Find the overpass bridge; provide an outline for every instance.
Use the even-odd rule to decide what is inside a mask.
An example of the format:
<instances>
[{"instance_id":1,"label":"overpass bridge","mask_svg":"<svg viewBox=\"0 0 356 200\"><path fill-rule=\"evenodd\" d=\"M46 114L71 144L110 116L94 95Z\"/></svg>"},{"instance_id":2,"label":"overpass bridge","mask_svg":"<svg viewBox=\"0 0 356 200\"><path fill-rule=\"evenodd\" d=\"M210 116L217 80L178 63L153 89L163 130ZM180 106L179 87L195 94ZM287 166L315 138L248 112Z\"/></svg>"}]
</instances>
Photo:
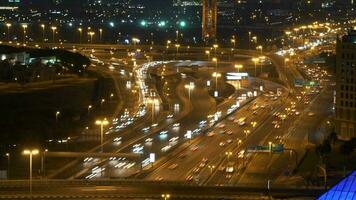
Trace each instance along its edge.
<instances>
[{"instance_id":1,"label":"overpass bridge","mask_svg":"<svg viewBox=\"0 0 356 200\"><path fill-rule=\"evenodd\" d=\"M128 199L161 199L161 194L170 194L172 199L271 199L313 199L322 193L324 189L318 188L307 189L284 185L272 185L270 189L264 188L257 188L252 185L230 186L211 185L205 186L198 185L194 183L159 181L153 181L130 179L120 179L116 180L33 180L33 189L32 196L29 190L29 180L0 181L0 199L31 199L47 199Z\"/></svg>"}]
</instances>

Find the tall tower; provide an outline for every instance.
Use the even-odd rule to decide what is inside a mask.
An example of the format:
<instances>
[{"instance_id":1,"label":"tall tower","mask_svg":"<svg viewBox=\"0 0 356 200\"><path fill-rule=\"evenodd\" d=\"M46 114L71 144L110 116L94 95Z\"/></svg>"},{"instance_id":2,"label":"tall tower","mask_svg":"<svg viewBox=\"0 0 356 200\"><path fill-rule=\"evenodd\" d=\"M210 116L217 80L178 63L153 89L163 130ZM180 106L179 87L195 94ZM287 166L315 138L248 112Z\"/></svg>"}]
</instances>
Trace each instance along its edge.
<instances>
[{"instance_id":1,"label":"tall tower","mask_svg":"<svg viewBox=\"0 0 356 200\"><path fill-rule=\"evenodd\" d=\"M217 22L217 0L203 0L203 7L202 30L202 37L204 41L208 41L216 38Z\"/></svg>"}]
</instances>

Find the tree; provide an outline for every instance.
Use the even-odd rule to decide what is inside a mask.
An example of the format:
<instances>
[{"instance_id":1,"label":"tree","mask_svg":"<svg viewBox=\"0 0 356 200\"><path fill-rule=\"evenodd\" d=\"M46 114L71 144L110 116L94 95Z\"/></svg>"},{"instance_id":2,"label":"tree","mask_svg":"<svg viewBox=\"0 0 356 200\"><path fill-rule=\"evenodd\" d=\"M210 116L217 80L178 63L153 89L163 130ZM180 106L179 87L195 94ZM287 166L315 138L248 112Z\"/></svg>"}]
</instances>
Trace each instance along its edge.
<instances>
[{"instance_id":1,"label":"tree","mask_svg":"<svg viewBox=\"0 0 356 200\"><path fill-rule=\"evenodd\" d=\"M316 147L316 151L317 153L320 157L322 162L324 162L325 156L331 153L332 147L331 149L330 140L328 139L326 140L324 140L324 142Z\"/></svg>"}]
</instances>

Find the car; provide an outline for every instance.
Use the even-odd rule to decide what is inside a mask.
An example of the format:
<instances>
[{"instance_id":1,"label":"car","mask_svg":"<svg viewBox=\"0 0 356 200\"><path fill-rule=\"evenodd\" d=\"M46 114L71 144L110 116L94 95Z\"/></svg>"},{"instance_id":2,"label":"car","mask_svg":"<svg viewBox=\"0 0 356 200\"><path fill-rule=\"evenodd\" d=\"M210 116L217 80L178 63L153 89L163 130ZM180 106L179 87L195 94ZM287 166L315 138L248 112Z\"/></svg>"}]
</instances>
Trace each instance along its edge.
<instances>
[{"instance_id":1,"label":"car","mask_svg":"<svg viewBox=\"0 0 356 200\"><path fill-rule=\"evenodd\" d=\"M192 181L193 177L192 175L188 175L186 178L186 181Z\"/></svg>"},{"instance_id":2,"label":"car","mask_svg":"<svg viewBox=\"0 0 356 200\"><path fill-rule=\"evenodd\" d=\"M167 115L167 119L169 119L173 118L173 115Z\"/></svg>"},{"instance_id":3,"label":"car","mask_svg":"<svg viewBox=\"0 0 356 200\"><path fill-rule=\"evenodd\" d=\"M155 180L158 181L162 181L163 179L163 178L159 176L160 177L156 177Z\"/></svg>"},{"instance_id":4,"label":"car","mask_svg":"<svg viewBox=\"0 0 356 200\"><path fill-rule=\"evenodd\" d=\"M215 132L212 131L208 133L207 136L210 137L211 137L215 135Z\"/></svg>"},{"instance_id":5,"label":"car","mask_svg":"<svg viewBox=\"0 0 356 200\"><path fill-rule=\"evenodd\" d=\"M297 116L301 115L300 114L300 112L296 111L295 114Z\"/></svg>"},{"instance_id":6,"label":"car","mask_svg":"<svg viewBox=\"0 0 356 200\"><path fill-rule=\"evenodd\" d=\"M279 129L280 127L280 125L279 124L275 124L274 127L275 129Z\"/></svg>"},{"instance_id":7,"label":"car","mask_svg":"<svg viewBox=\"0 0 356 200\"><path fill-rule=\"evenodd\" d=\"M202 162L207 162L208 160L208 158L204 157L202 160Z\"/></svg>"},{"instance_id":8,"label":"car","mask_svg":"<svg viewBox=\"0 0 356 200\"><path fill-rule=\"evenodd\" d=\"M309 112L308 115L309 116L311 117L315 115L315 113L311 112Z\"/></svg>"},{"instance_id":9,"label":"car","mask_svg":"<svg viewBox=\"0 0 356 200\"><path fill-rule=\"evenodd\" d=\"M228 139L226 142L229 144L232 143L232 139Z\"/></svg>"},{"instance_id":10,"label":"car","mask_svg":"<svg viewBox=\"0 0 356 200\"><path fill-rule=\"evenodd\" d=\"M220 142L219 145L220 146L222 147L225 146L225 142Z\"/></svg>"},{"instance_id":11,"label":"car","mask_svg":"<svg viewBox=\"0 0 356 200\"><path fill-rule=\"evenodd\" d=\"M200 170L200 168L198 167L195 168L191 171L194 173L198 173Z\"/></svg>"},{"instance_id":12,"label":"car","mask_svg":"<svg viewBox=\"0 0 356 200\"><path fill-rule=\"evenodd\" d=\"M227 179L231 179L232 175L233 174L229 173L225 176L226 178Z\"/></svg>"},{"instance_id":13,"label":"car","mask_svg":"<svg viewBox=\"0 0 356 200\"><path fill-rule=\"evenodd\" d=\"M171 165L168 167L168 169L173 170L177 168L178 166L179 165L175 163Z\"/></svg>"},{"instance_id":14,"label":"car","mask_svg":"<svg viewBox=\"0 0 356 200\"><path fill-rule=\"evenodd\" d=\"M231 131L227 131L228 136L229 135L232 135L234 133Z\"/></svg>"},{"instance_id":15,"label":"car","mask_svg":"<svg viewBox=\"0 0 356 200\"><path fill-rule=\"evenodd\" d=\"M221 130L220 129L219 134L223 134L227 131L224 130Z\"/></svg>"},{"instance_id":16,"label":"car","mask_svg":"<svg viewBox=\"0 0 356 200\"><path fill-rule=\"evenodd\" d=\"M198 148L198 146L194 146L190 149L193 151L196 151Z\"/></svg>"},{"instance_id":17,"label":"car","mask_svg":"<svg viewBox=\"0 0 356 200\"><path fill-rule=\"evenodd\" d=\"M180 123L176 123L174 124L173 125L174 128L179 128L180 127Z\"/></svg>"},{"instance_id":18,"label":"car","mask_svg":"<svg viewBox=\"0 0 356 200\"><path fill-rule=\"evenodd\" d=\"M206 163L205 162L201 162L199 166L201 168L205 167L206 165Z\"/></svg>"}]
</instances>

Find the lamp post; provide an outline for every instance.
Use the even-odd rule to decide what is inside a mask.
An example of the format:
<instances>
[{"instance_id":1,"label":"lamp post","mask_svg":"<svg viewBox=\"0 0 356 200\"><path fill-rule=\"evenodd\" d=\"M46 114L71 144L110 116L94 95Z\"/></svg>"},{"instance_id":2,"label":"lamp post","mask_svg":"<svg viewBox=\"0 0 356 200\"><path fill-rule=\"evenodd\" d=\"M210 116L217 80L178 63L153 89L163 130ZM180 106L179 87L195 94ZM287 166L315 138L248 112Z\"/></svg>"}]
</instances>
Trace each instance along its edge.
<instances>
[{"instance_id":1,"label":"lamp post","mask_svg":"<svg viewBox=\"0 0 356 200\"><path fill-rule=\"evenodd\" d=\"M215 166L213 165L208 165L209 170L210 168L210 172L212 175L214 168L215 170Z\"/></svg>"},{"instance_id":2,"label":"lamp post","mask_svg":"<svg viewBox=\"0 0 356 200\"><path fill-rule=\"evenodd\" d=\"M55 42L55 35L57 28L58 27L53 26L51 27L52 31L52 39L53 45Z\"/></svg>"},{"instance_id":3,"label":"lamp post","mask_svg":"<svg viewBox=\"0 0 356 200\"><path fill-rule=\"evenodd\" d=\"M189 102L191 98L191 89L192 91L195 87L195 86L194 82L190 82L190 83L185 85L185 88L188 89L188 90Z\"/></svg>"},{"instance_id":4,"label":"lamp post","mask_svg":"<svg viewBox=\"0 0 356 200\"><path fill-rule=\"evenodd\" d=\"M170 194L162 194L161 196L164 200L168 200L170 198Z\"/></svg>"},{"instance_id":5,"label":"lamp post","mask_svg":"<svg viewBox=\"0 0 356 200\"><path fill-rule=\"evenodd\" d=\"M81 45L82 41L82 31L83 29L82 28L78 28L79 34L79 42Z\"/></svg>"},{"instance_id":6,"label":"lamp post","mask_svg":"<svg viewBox=\"0 0 356 200\"><path fill-rule=\"evenodd\" d=\"M60 115L60 111L56 111L55 115L56 123L58 122L58 116Z\"/></svg>"},{"instance_id":7,"label":"lamp post","mask_svg":"<svg viewBox=\"0 0 356 200\"><path fill-rule=\"evenodd\" d=\"M45 24L41 24L42 32L42 42L45 42Z\"/></svg>"},{"instance_id":8,"label":"lamp post","mask_svg":"<svg viewBox=\"0 0 356 200\"><path fill-rule=\"evenodd\" d=\"M241 69L243 68L243 65L239 64L235 64L234 68L235 67L237 70L239 74L240 70Z\"/></svg>"},{"instance_id":9,"label":"lamp post","mask_svg":"<svg viewBox=\"0 0 356 200\"><path fill-rule=\"evenodd\" d=\"M179 48L180 48L180 44L175 44L176 50L176 60L178 58Z\"/></svg>"},{"instance_id":10,"label":"lamp post","mask_svg":"<svg viewBox=\"0 0 356 200\"><path fill-rule=\"evenodd\" d=\"M230 160L230 156L233 154L230 150L229 152L225 152L226 157L227 155L228 162L228 164Z\"/></svg>"},{"instance_id":11,"label":"lamp post","mask_svg":"<svg viewBox=\"0 0 356 200\"><path fill-rule=\"evenodd\" d=\"M93 41L93 37L95 34L95 32L92 32L92 31L88 33L90 37L90 42L92 45Z\"/></svg>"},{"instance_id":12,"label":"lamp post","mask_svg":"<svg viewBox=\"0 0 356 200\"><path fill-rule=\"evenodd\" d=\"M261 73L263 73L263 65L262 61L263 61L267 58L264 56L260 56L259 59L260 65Z\"/></svg>"},{"instance_id":13,"label":"lamp post","mask_svg":"<svg viewBox=\"0 0 356 200\"><path fill-rule=\"evenodd\" d=\"M92 105L88 105L87 112L88 110L88 117L90 114L90 112L92 108Z\"/></svg>"},{"instance_id":14,"label":"lamp post","mask_svg":"<svg viewBox=\"0 0 356 200\"><path fill-rule=\"evenodd\" d=\"M23 30L23 42L25 45L26 41L26 30L28 26L27 24L23 24L22 26Z\"/></svg>"},{"instance_id":15,"label":"lamp post","mask_svg":"<svg viewBox=\"0 0 356 200\"><path fill-rule=\"evenodd\" d=\"M248 45L249 49L251 49L251 34L253 33L249 32L248 31L248 36L249 40Z\"/></svg>"},{"instance_id":16,"label":"lamp post","mask_svg":"<svg viewBox=\"0 0 356 200\"><path fill-rule=\"evenodd\" d=\"M99 37L101 43L102 41L103 29L101 27L99 30Z\"/></svg>"},{"instance_id":17,"label":"lamp post","mask_svg":"<svg viewBox=\"0 0 356 200\"><path fill-rule=\"evenodd\" d=\"M100 126L100 138L101 148L101 152L103 152L103 145L104 135L103 137L104 126L108 125L109 123L109 121L105 118L102 120L96 120L95 123L96 125Z\"/></svg>"},{"instance_id":18,"label":"lamp post","mask_svg":"<svg viewBox=\"0 0 356 200\"><path fill-rule=\"evenodd\" d=\"M151 109L152 121L152 125L154 122L155 112L154 108L155 109L156 104L158 104L158 102L159 102L157 98L151 97L153 98L148 99L149 101L147 102L151 104Z\"/></svg>"},{"instance_id":19,"label":"lamp post","mask_svg":"<svg viewBox=\"0 0 356 200\"><path fill-rule=\"evenodd\" d=\"M253 63L254 61L255 73L255 77L257 77L257 62L260 60L257 58L252 58Z\"/></svg>"},{"instance_id":20,"label":"lamp post","mask_svg":"<svg viewBox=\"0 0 356 200\"><path fill-rule=\"evenodd\" d=\"M267 144L269 145L269 150L271 154L272 152L272 142L271 141Z\"/></svg>"},{"instance_id":21,"label":"lamp post","mask_svg":"<svg viewBox=\"0 0 356 200\"><path fill-rule=\"evenodd\" d=\"M218 44L214 44L213 46L214 50L214 54L216 57L216 53L218 46L219 48Z\"/></svg>"},{"instance_id":22,"label":"lamp post","mask_svg":"<svg viewBox=\"0 0 356 200\"><path fill-rule=\"evenodd\" d=\"M7 178L10 179L10 153L6 153L5 155L7 158L7 166L8 164L7 169Z\"/></svg>"},{"instance_id":23,"label":"lamp post","mask_svg":"<svg viewBox=\"0 0 356 200\"><path fill-rule=\"evenodd\" d=\"M236 39L234 37L229 41L233 44L233 48L236 48Z\"/></svg>"},{"instance_id":24,"label":"lamp post","mask_svg":"<svg viewBox=\"0 0 356 200\"><path fill-rule=\"evenodd\" d=\"M205 53L208 57L208 62L210 59L210 51L208 50L206 50Z\"/></svg>"},{"instance_id":25,"label":"lamp post","mask_svg":"<svg viewBox=\"0 0 356 200\"><path fill-rule=\"evenodd\" d=\"M214 96L216 97L220 96L218 94L218 78L221 77L221 74L217 72L214 72L212 76L215 77L215 90L214 94L215 92Z\"/></svg>"},{"instance_id":26,"label":"lamp post","mask_svg":"<svg viewBox=\"0 0 356 200\"><path fill-rule=\"evenodd\" d=\"M34 149L30 150L24 150L23 153L24 155L28 155L29 157L29 169L30 167L29 172L30 172L29 177L30 192L31 200L32 198L32 162L33 156L38 154L39 152L39 150L37 149Z\"/></svg>"},{"instance_id":27,"label":"lamp post","mask_svg":"<svg viewBox=\"0 0 356 200\"><path fill-rule=\"evenodd\" d=\"M10 29L12 25L11 23L6 23L7 29L7 37L8 43L10 40Z\"/></svg>"}]
</instances>

